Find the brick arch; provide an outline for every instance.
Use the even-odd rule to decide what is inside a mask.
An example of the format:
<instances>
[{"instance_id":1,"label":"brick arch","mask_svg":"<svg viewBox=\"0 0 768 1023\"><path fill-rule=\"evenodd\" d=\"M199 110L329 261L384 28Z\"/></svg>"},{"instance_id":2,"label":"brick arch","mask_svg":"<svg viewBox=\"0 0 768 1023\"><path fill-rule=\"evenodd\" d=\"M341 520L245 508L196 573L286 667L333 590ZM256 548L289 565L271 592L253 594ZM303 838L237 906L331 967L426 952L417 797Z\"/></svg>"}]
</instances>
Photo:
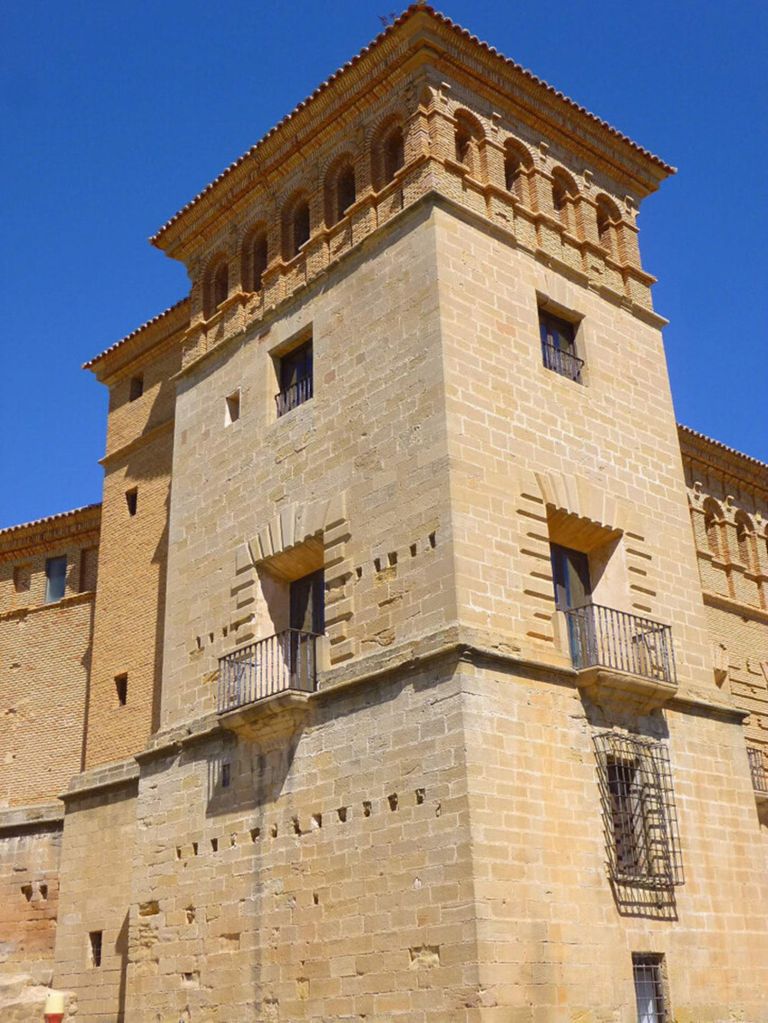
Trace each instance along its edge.
<instances>
[{"instance_id":1,"label":"brick arch","mask_svg":"<svg viewBox=\"0 0 768 1023\"><path fill-rule=\"evenodd\" d=\"M615 258L620 257L620 227L622 220L621 212L616 202L605 193L600 193L596 196L595 205L596 229L598 241L602 248L610 255Z\"/></svg>"},{"instance_id":2,"label":"brick arch","mask_svg":"<svg viewBox=\"0 0 768 1023\"><path fill-rule=\"evenodd\" d=\"M351 149L347 148L336 153L335 157L327 163L323 178L323 193L325 225L330 227L337 223L341 218L346 210L342 208L343 199L339 192L341 176L346 173L351 173L354 184L355 199L359 191L358 175L354 154Z\"/></svg>"},{"instance_id":3,"label":"brick arch","mask_svg":"<svg viewBox=\"0 0 768 1023\"><path fill-rule=\"evenodd\" d=\"M581 224L580 203L581 193L574 177L562 167L556 167L552 174L552 206L554 214L559 220L564 229L577 236L581 235Z\"/></svg>"},{"instance_id":4,"label":"brick arch","mask_svg":"<svg viewBox=\"0 0 768 1023\"><path fill-rule=\"evenodd\" d=\"M400 132L402 158L399 162L398 170L405 164L405 144L406 120L404 112L398 109L389 111L372 124L369 129L369 150L371 166L371 178L374 188L379 192L395 175L391 173L393 164L393 154L388 151L388 145L392 136L396 132Z\"/></svg>"},{"instance_id":5,"label":"brick arch","mask_svg":"<svg viewBox=\"0 0 768 1023\"><path fill-rule=\"evenodd\" d=\"M226 268L226 291L228 295L230 283L230 255L225 249L219 248L213 252L205 262L201 274L203 315L208 320L227 297L219 293L224 291L224 282L222 276L222 269Z\"/></svg>"},{"instance_id":6,"label":"brick arch","mask_svg":"<svg viewBox=\"0 0 768 1023\"><path fill-rule=\"evenodd\" d=\"M529 175L534 170L534 159L528 147L515 137L510 135L504 141L504 162L505 188L518 199L527 205L532 205L531 200Z\"/></svg>"}]
</instances>

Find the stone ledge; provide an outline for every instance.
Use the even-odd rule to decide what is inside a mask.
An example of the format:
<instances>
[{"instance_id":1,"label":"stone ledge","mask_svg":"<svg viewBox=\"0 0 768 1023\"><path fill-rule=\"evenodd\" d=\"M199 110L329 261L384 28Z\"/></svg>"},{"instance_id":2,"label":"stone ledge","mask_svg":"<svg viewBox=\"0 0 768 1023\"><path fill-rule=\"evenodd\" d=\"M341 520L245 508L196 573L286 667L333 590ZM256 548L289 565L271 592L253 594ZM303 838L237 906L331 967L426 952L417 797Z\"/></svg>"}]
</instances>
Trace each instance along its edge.
<instances>
[{"instance_id":1,"label":"stone ledge","mask_svg":"<svg viewBox=\"0 0 768 1023\"><path fill-rule=\"evenodd\" d=\"M577 671L577 686L598 706L606 702L616 703L641 715L665 706L678 692L678 684L660 679L653 679L627 672L602 666L593 666Z\"/></svg>"},{"instance_id":2,"label":"stone ledge","mask_svg":"<svg viewBox=\"0 0 768 1023\"><path fill-rule=\"evenodd\" d=\"M66 803L73 800L85 797L96 791L134 784L138 783L139 769L136 759L132 758L87 770L73 777L70 782L68 789L58 797Z\"/></svg>"},{"instance_id":3,"label":"stone ledge","mask_svg":"<svg viewBox=\"0 0 768 1023\"><path fill-rule=\"evenodd\" d=\"M62 824L64 816L64 808L59 801L50 803L28 806L17 807L0 810L0 832L32 828L48 825L52 825L52 831L57 826Z\"/></svg>"}]
</instances>

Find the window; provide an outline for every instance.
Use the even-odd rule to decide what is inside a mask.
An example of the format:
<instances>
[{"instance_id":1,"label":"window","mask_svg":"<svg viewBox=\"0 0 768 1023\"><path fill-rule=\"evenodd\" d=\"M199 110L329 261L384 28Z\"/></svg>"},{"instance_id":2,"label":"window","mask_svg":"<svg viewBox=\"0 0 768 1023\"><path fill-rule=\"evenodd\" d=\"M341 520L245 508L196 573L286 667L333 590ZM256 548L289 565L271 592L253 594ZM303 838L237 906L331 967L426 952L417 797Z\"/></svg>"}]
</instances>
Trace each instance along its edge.
<instances>
[{"instance_id":1,"label":"window","mask_svg":"<svg viewBox=\"0 0 768 1023\"><path fill-rule=\"evenodd\" d=\"M582 607L591 601L591 587L588 556L582 552L552 543L550 550L556 606L561 610Z\"/></svg>"},{"instance_id":2,"label":"window","mask_svg":"<svg viewBox=\"0 0 768 1023\"><path fill-rule=\"evenodd\" d=\"M515 143L510 141L505 146L504 162L505 186L518 200L526 201L527 171L531 163L529 155Z\"/></svg>"},{"instance_id":3,"label":"window","mask_svg":"<svg viewBox=\"0 0 768 1023\"><path fill-rule=\"evenodd\" d=\"M144 381L143 374L139 374L131 378L129 386L129 401L132 402L136 400L142 396L144 388Z\"/></svg>"},{"instance_id":4,"label":"window","mask_svg":"<svg viewBox=\"0 0 768 1023\"><path fill-rule=\"evenodd\" d=\"M313 394L313 358L312 341L311 339L279 359L279 374L280 390L276 397L277 413L279 417L310 399Z\"/></svg>"},{"instance_id":5,"label":"window","mask_svg":"<svg viewBox=\"0 0 768 1023\"><path fill-rule=\"evenodd\" d=\"M482 126L475 118L463 111L459 111L456 116L454 139L456 161L464 166L474 178L480 178L480 147L483 136Z\"/></svg>"},{"instance_id":6,"label":"window","mask_svg":"<svg viewBox=\"0 0 768 1023\"><path fill-rule=\"evenodd\" d=\"M383 177L382 185L386 185L394 179L397 173L404 165L404 143L402 129L398 127L394 127L383 140L382 151Z\"/></svg>"},{"instance_id":7,"label":"window","mask_svg":"<svg viewBox=\"0 0 768 1023\"><path fill-rule=\"evenodd\" d=\"M259 230L247 237L243 251L243 279L245 288L253 292L261 292L263 283L262 279L268 265L268 244L266 232L263 230Z\"/></svg>"},{"instance_id":8,"label":"window","mask_svg":"<svg viewBox=\"0 0 768 1023\"><path fill-rule=\"evenodd\" d=\"M556 170L553 175L552 186L552 197L553 209L563 228L573 234L577 234L576 200L579 192L572 178L561 170Z\"/></svg>"},{"instance_id":9,"label":"window","mask_svg":"<svg viewBox=\"0 0 768 1023\"><path fill-rule=\"evenodd\" d=\"M221 769L221 788L229 788L231 781L231 767L229 762L223 762Z\"/></svg>"},{"instance_id":10,"label":"window","mask_svg":"<svg viewBox=\"0 0 768 1023\"><path fill-rule=\"evenodd\" d=\"M45 603L52 603L60 600L65 596L67 565L67 556L61 556L46 559L45 571L46 573L46 580Z\"/></svg>"},{"instance_id":11,"label":"window","mask_svg":"<svg viewBox=\"0 0 768 1023\"><path fill-rule=\"evenodd\" d=\"M598 198L596 211L598 239L601 247L611 256L616 256L616 226L620 220L619 210L614 204L604 196Z\"/></svg>"},{"instance_id":12,"label":"window","mask_svg":"<svg viewBox=\"0 0 768 1023\"><path fill-rule=\"evenodd\" d=\"M137 512L138 493L138 489L135 487L126 491L125 494L126 504L128 512L131 517L135 516Z\"/></svg>"},{"instance_id":13,"label":"window","mask_svg":"<svg viewBox=\"0 0 768 1023\"><path fill-rule=\"evenodd\" d=\"M354 170L352 166L348 165L341 170L336 181L336 206L337 220L341 218L344 214L354 203L356 199L356 186Z\"/></svg>"},{"instance_id":14,"label":"window","mask_svg":"<svg viewBox=\"0 0 768 1023\"><path fill-rule=\"evenodd\" d=\"M543 366L575 382L580 383L584 361L576 355L576 324L565 320L539 308L539 321Z\"/></svg>"},{"instance_id":15,"label":"window","mask_svg":"<svg viewBox=\"0 0 768 1023\"><path fill-rule=\"evenodd\" d=\"M292 224L292 255L294 256L298 254L302 246L309 240L310 234L310 212L308 202L305 200L299 201L293 211Z\"/></svg>"},{"instance_id":16,"label":"window","mask_svg":"<svg viewBox=\"0 0 768 1023\"><path fill-rule=\"evenodd\" d=\"M290 583L290 644L289 663L293 686L302 689L307 688L307 682L314 677L315 668L314 657L315 650L313 637L325 633L324 608L325 593L324 588L324 571L321 569Z\"/></svg>"},{"instance_id":17,"label":"window","mask_svg":"<svg viewBox=\"0 0 768 1023\"><path fill-rule=\"evenodd\" d=\"M752 570L752 537L753 535L750 521L746 515L742 513L737 513L735 519L738 560L741 565L749 570Z\"/></svg>"},{"instance_id":18,"label":"window","mask_svg":"<svg viewBox=\"0 0 768 1023\"><path fill-rule=\"evenodd\" d=\"M716 558L720 558L720 544L719 540L720 532L720 518L719 509L713 500L709 499L704 503L704 526L708 547L711 554Z\"/></svg>"},{"instance_id":19,"label":"window","mask_svg":"<svg viewBox=\"0 0 768 1023\"><path fill-rule=\"evenodd\" d=\"M664 991L663 956L649 953L632 953L632 959L638 1023L668 1023L669 1019Z\"/></svg>"},{"instance_id":20,"label":"window","mask_svg":"<svg viewBox=\"0 0 768 1023\"><path fill-rule=\"evenodd\" d=\"M228 426L238 421L240 417L240 391L239 389L234 392L225 398L225 425Z\"/></svg>"},{"instance_id":21,"label":"window","mask_svg":"<svg viewBox=\"0 0 768 1023\"><path fill-rule=\"evenodd\" d=\"M127 702L128 682L128 676L126 672L115 676L115 688L119 707L120 706L125 706Z\"/></svg>"},{"instance_id":22,"label":"window","mask_svg":"<svg viewBox=\"0 0 768 1023\"><path fill-rule=\"evenodd\" d=\"M94 547L81 550L80 555L79 577L78 584L78 592L87 592L96 590L98 557L98 549Z\"/></svg>"},{"instance_id":23,"label":"window","mask_svg":"<svg viewBox=\"0 0 768 1023\"><path fill-rule=\"evenodd\" d=\"M210 318L214 313L227 299L229 289L228 266L226 260L221 259L211 267L206 275L204 282L203 306L205 319Z\"/></svg>"},{"instance_id":24,"label":"window","mask_svg":"<svg viewBox=\"0 0 768 1023\"><path fill-rule=\"evenodd\" d=\"M90 963L92 967L100 967L102 963L102 950L103 930L89 932Z\"/></svg>"},{"instance_id":25,"label":"window","mask_svg":"<svg viewBox=\"0 0 768 1023\"><path fill-rule=\"evenodd\" d=\"M616 732L607 732L594 737L598 768L609 875L614 883L644 887L666 888L682 884L684 880L676 811L668 750L662 742Z\"/></svg>"},{"instance_id":26,"label":"window","mask_svg":"<svg viewBox=\"0 0 768 1023\"><path fill-rule=\"evenodd\" d=\"M28 592L31 587L31 573L32 575L31 565L26 564L24 565L16 566L13 571L13 581L14 589L16 593Z\"/></svg>"}]
</instances>

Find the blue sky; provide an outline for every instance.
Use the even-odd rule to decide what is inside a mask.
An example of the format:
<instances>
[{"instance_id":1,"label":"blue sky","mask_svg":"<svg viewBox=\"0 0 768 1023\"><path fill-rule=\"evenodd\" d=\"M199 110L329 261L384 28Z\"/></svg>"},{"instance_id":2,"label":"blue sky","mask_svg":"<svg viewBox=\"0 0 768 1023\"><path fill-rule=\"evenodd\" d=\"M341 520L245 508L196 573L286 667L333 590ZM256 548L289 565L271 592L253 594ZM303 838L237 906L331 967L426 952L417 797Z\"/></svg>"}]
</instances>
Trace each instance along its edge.
<instances>
[{"instance_id":1,"label":"blue sky","mask_svg":"<svg viewBox=\"0 0 768 1023\"><path fill-rule=\"evenodd\" d=\"M146 244L149 235L319 83L378 33L395 0L284 3L232 0L225 4L148 0L119 5L115 0L5 0L0 11L0 97L4 158L0 163L0 196L3 386L0 408L0 527L100 500L107 392L79 365L188 292L186 271ZM768 3L712 0L649 0L643 5L553 0L544 5L476 0L445 0L439 9L680 169L644 206L639 217L644 265L660 279L653 294L657 310L672 321L664 335L679 420L768 462L765 407L768 388L768 189L766 140Z\"/></svg>"}]
</instances>

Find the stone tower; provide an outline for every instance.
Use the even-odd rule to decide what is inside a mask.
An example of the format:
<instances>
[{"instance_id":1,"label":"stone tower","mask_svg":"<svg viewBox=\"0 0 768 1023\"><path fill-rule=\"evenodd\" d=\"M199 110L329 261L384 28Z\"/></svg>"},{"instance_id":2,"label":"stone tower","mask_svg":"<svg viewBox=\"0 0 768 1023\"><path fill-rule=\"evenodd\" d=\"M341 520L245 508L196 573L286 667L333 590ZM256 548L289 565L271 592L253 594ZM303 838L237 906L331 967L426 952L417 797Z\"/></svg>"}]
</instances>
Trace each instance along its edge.
<instances>
[{"instance_id":1,"label":"stone tower","mask_svg":"<svg viewBox=\"0 0 768 1023\"><path fill-rule=\"evenodd\" d=\"M89 363L112 393L84 765L66 792L54 985L78 992L79 1018L100 1023L222 1023L233 1020L513 1023L768 1020L765 853L745 749L742 711L717 683L660 331L637 241L637 210L673 168L421 3L408 11L157 232L153 243L189 268L191 296Z\"/></svg>"}]
</instances>

